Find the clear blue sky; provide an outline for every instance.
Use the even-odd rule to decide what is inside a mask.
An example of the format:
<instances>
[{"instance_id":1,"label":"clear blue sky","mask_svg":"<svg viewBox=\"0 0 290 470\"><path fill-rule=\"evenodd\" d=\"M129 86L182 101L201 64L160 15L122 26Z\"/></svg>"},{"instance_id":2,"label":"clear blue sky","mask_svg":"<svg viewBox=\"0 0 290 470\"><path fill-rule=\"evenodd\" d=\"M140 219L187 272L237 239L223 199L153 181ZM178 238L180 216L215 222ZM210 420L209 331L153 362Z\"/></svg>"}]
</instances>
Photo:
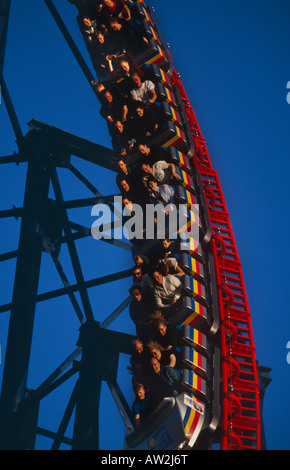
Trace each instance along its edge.
<instances>
[{"instance_id":1,"label":"clear blue sky","mask_svg":"<svg viewBox=\"0 0 290 470\"><path fill-rule=\"evenodd\" d=\"M290 4L285 0L246 0L242 1L218 0L157 0L152 2L162 30L171 47L171 51L203 133L214 168L218 169L242 264L251 312L258 363L272 368L272 382L265 393L264 416L268 449L290 449L289 415L290 366L286 360L290 329L288 292L289 272L289 226L287 206L289 199L289 133L290 105L286 102L287 84L290 78L289 43ZM4 74L23 132L27 132L26 122L34 118L108 147L110 142L105 124L99 115L99 105L71 52L60 33L43 1L39 0L22 1L12 0L11 15ZM67 298L37 306L29 385L36 388L75 348L79 324ZM85 277L89 279L130 267L131 261L127 253L92 240L87 248L83 242L78 243L82 260L86 261ZM25 180L25 166L1 165L0 209L21 207ZM126 296L130 282L126 280L111 286L102 287L90 294L97 321L105 319ZM107 424L102 431L101 448L106 449L121 448L123 440L122 421L104 390L103 403L114 411L102 412ZM55 430L63 413L71 382L43 403L40 416L40 425ZM116 192L113 175L81 162L78 166L105 195ZM55 4L86 59L87 54L75 20L76 9L64 0L55 0ZM0 219L1 235L1 252L17 249L20 221ZM2 98L0 107L1 131L1 157L18 149ZM11 301L15 261L0 264L1 304ZM49 258L44 256L39 292L62 287ZM64 172L61 176L66 183L65 198L91 196L74 178ZM0 341L2 354L0 372L2 377L9 313L0 314ZM111 328L133 332L126 312ZM86 215L73 211L71 219L89 226L92 222L89 208ZM125 357L121 362L125 377L123 387L129 394ZM37 448L50 448L47 439L38 438ZM67 271L70 282L75 282L69 265ZM52 402L55 410L54 417L48 414ZM68 265L66 253L63 249L64 266Z\"/></svg>"}]
</instances>

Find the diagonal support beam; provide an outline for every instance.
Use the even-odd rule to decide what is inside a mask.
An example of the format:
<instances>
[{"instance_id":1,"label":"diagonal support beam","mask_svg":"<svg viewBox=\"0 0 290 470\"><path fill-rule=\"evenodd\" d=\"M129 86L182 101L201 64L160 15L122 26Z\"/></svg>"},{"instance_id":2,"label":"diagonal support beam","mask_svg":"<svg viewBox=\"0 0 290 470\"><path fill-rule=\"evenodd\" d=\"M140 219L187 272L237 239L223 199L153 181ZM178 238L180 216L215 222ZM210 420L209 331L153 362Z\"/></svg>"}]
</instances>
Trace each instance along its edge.
<instances>
[{"instance_id":1,"label":"diagonal support beam","mask_svg":"<svg viewBox=\"0 0 290 470\"><path fill-rule=\"evenodd\" d=\"M108 283L124 279L128 277L132 276L132 269L128 269L128 270L94 279L89 281L85 281L84 285L87 289ZM62 288L58 289L38 295L36 299L37 302L40 302L65 295L66 295L70 292L76 292L79 290L79 286L77 283L66 288ZM10 303L0 306L0 314L10 310L13 305Z\"/></svg>"},{"instance_id":2,"label":"diagonal support beam","mask_svg":"<svg viewBox=\"0 0 290 470\"><path fill-rule=\"evenodd\" d=\"M69 294L68 294L74 309L76 313L81 324L85 324L85 318L78 303L74 294L75 293L69 292ZM62 266L59 260L54 256L52 256L52 259L57 270L63 283L65 288L69 288L71 286L70 285L67 278L65 274Z\"/></svg>"},{"instance_id":3,"label":"diagonal support beam","mask_svg":"<svg viewBox=\"0 0 290 470\"><path fill-rule=\"evenodd\" d=\"M10 120L12 126L16 137L16 140L18 144L19 145L23 138L23 134L21 128L16 112L7 87L2 71L0 69L0 79L1 91L6 107Z\"/></svg>"},{"instance_id":4,"label":"diagonal support beam","mask_svg":"<svg viewBox=\"0 0 290 470\"><path fill-rule=\"evenodd\" d=\"M67 200L64 204L66 209L82 208L85 207L92 206L96 204L108 204L113 202L116 195L110 195L108 196L101 196L90 198L77 199L68 201Z\"/></svg>"},{"instance_id":5,"label":"diagonal support beam","mask_svg":"<svg viewBox=\"0 0 290 470\"><path fill-rule=\"evenodd\" d=\"M79 384L78 380L75 385L69 401L63 417L54 440L51 450L59 450L59 447L63 441L64 435L76 405L78 393L78 388Z\"/></svg>"},{"instance_id":6,"label":"diagonal support beam","mask_svg":"<svg viewBox=\"0 0 290 470\"><path fill-rule=\"evenodd\" d=\"M85 285L85 283L78 255L72 234L67 213L65 208L64 201L58 177L56 171L55 166L52 170L51 179L56 199L58 201L60 209L62 213L64 231L67 239L67 243L73 267L76 278L79 288L79 290L84 310L87 320L94 321L93 313L88 294Z\"/></svg>"},{"instance_id":7,"label":"diagonal support beam","mask_svg":"<svg viewBox=\"0 0 290 470\"><path fill-rule=\"evenodd\" d=\"M98 197L102 197L102 195L89 180L82 175L71 163L68 167L75 176L91 191ZM108 201L108 204L111 209L113 213L121 219L122 215L110 201Z\"/></svg>"},{"instance_id":8,"label":"diagonal support beam","mask_svg":"<svg viewBox=\"0 0 290 470\"><path fill-rule=\"evenodd\" d=\"M128 243L124 242L124 241L104 236L98 241L102 241L123 249L128 252L132 252L132 246ZM71 228L83 235L83 237L90 236L92 236L91 230L88 228L79 224L73 223L75 222L70 222ZM108 224L103 226L103 231L110 230L111 228L111 224ZM121 222L117 221L114 225L114 228L117 228L121 226ZM73 236L75 235L74 233Z\"/></svg>"},{"instance_id":9,"label":"diagonal support beam","mask_svg":"<svg viewBox=\"0 0 290 470\"><path fill-rule=\"evenodd\" d=\"M129 297L124 300L118 308L114 310L111 315L108 316L106 320L103 321L100 325L101 328L107 328L123 311L132 303L133 299L130 295Z\"/></svg>"},{"instance_id":10,"label":"diagonal support beam","mask_svg":"<svg viewBox=\"0 0 290 470\"><path fill-rule=\"evenodd\" d=\"M27 410L42 399L43 397L47 395L52 386L56 383L58 379L71 364L80 356L82 352L82 348L78 347L45 381L35 390L26 398L21 408L23 412Z\"/></svg>"},{"instance_id":11,"label":"diagonal support beam","mask_svg":"<svg viewBox=\"0 0 290 470\"><path fill-rule=\"evenodd\" d=\"M15 251L11 251L0 255L0 262L15 258L17 257L19 252L17 251L19 250L13 250Z\"/></svg>"},{"instance_id":12,"label":"diagonal support beam","mask_svg":"<svg viewBox=\"0 0 290 470\"><path fill-rule=\"evenodd\" d=\"M107 381L107 383L120 413L124 423L128 428L130 428L134 429L133 423L134 421L133 415L131 409L128 404L117 382L115 381Z\"/></svg>"},{"instance_id":13,"label":"diagonal support beam","mask_svg":"<svg viewBox=\"0 0 290 470\"><path fill-rule=\"evenodd\" d=\"M45 0L45 2L56 23L64 37L72 52L77 61L81 68L90 85L95 79L87 65L75 43L73 39L56 8L51 0Z\"/></svg>"}]
</instances>

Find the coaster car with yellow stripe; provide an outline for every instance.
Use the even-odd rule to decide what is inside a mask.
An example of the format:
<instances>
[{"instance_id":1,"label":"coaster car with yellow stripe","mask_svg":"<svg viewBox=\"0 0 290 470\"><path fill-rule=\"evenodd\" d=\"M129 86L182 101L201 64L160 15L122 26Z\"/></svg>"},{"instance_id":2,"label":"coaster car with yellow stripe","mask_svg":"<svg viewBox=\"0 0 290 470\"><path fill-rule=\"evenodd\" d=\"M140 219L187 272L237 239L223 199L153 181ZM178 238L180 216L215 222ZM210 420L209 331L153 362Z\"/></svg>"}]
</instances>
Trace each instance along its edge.
<instances>
[{"instance_id":1,"label":"coaster car with yellow stripe","mask_svg":"<svg viewBox=\"0 0 290 470\"><path fill-rule=\"evenodd\" d=\"M137 430L127 427L124 446L124 450L132 450L159 451L189 449L193 447L202 429L208 414L205 404L190 393L186 393L182 392L175 397L164 398L155 410Z\"/></svg>"},{"instance_id":2,"label":"coaster car with yellow stripe","mask_svg":"<svg viewBox=\"0 0 290 470\"><path fill-rule=\"evenodd\" d=\"M184 325L181 329L180 336L180 345L184 345L194 349L202 354L207 357L209 357L208 354L208 343L207 336L200 331L188 325Z\"/></svg>"},{"instance_id":3,"label":"coaster car with yellow stripe","mask_svg":"<svg viewBox=\"0 0 290 470\"><path fill-rule=\"evenodd\" d=\"M181 253L179 261L179 264L182 270L187 274L195 279L200 282L205 282L205 276L204 267L203 263L199 262L194 258L190 255L185 253Z\"/></svg>"},{"instance_id":4,"label":"coaster car with yellow stripe","mask_svg":"<svg viewBox=\"0 0 290 470\"><path fill-rule=\"evenodd\" d=\"M185 295L181 306L170 318L170 323L174 325L181 326L187 325L197 329L206 335L210 328L210 322L209 318L208 309L198 302L193 298L189 296Z\"/></svg>"},{"instance_id":5,"label":"coaster car with yellow stripe","mask_svg":"<svg viewBox=\"0 0 290 470\"><path fill-rule=\"evenodd\" d=\"M142 26L144 30L145 37L148 39L150 39L160 45L162 45L159 37L157 32L153 26L149 22L144 20L143 22L142 20Z\"/></svg>"},{"instance_id":6,"label":"coaster car with yellow stripe","mask_svg":"<svg viewBox=\"0 0 290 470\"><path fill-rule=\"evenodd\" d=\"M148 47L143 51L139 54L134 57L136 62L139 66L146 65L144 64L150 65L154 64L161 68L166 72L167 72L170 66L170 62L165 52L158 44L153 41L149 39L148 42Z\"/></svg>"},{"instance_id":7,"label":"coaster car with yellow stripe","mask_svg":"<svg viewBox=\"0 0 290 470\"><path fill-rule=\"evenodd\" d=\"M183 131L184 127L179 114L170 104L164 101L163 102L161 97L161 101L160 106L158 112L161 121L170 121L176 125ZM157 99L159 99L158 89L158 85L160 85L161 84L157 84L156 88L157 94Z\"/></svg>"},{"instance_id":8,"label":"coaster car with yellow stripe","mask_svg":"<svg viewBox=\"0 0 290 470\"><path fill-rule=\"evenodd\" d=\"M204 306L207 307L206 292L205 286L192 277L188 275L185 274L182 278L183 286L184 291Z\"/></svg>"},{"instance_id":9,"label":"coaster car with yellow stripe","mask_svg":"<svg viewBox=\"0 0 290 470\"><path fill-rule=\"evenodd\" d=\"M203 260L204 252L198 240L195 239L191 237L189 237L186 241L182 241L180 242L180 246L182 251L188 253L194 258L202 262Z\"/></svg>"},{"instance_id":10,"label":"coaster car with yellow stripe","mask_svg":"<svg viewBox=\"0 0 290 470\"><path fill-rule=\"evenodd\" d=\"M145 65L147 72L150 76L149 78L155 83L159 82L168 88L168 89L172 91L172 86L169 75L162 69L157 66L158 65L152 64L150 67Z\"/></svg>"},{"instance_id":11,"label":"coaster car with yellow stripe","mask_svg":"<svg viewBox=\"0 0 290 470\"><path fill-rule=\"evenodd\" d=\"M173 147L169 147L171 148L168 148L168 159L169 161L177 166L190 175L191 175L191 169L189 161L186 155L179 151Z\"/></svg>"},{"instance_id":12,"label":"coaster car with yellow stripe","mask_svg":"<svg viewBox=\"0 0 290 470\"><path fill-rule=\"evenodd\" d=\"M202 377L207 380L209 380L208 373L208 367L207 360L203 355L199 353L193 348L187 347L183 347L181 351L182 357L182 362L184 366L185 369L191 370L195 372Z\"/></svg>"},{"instance_id":13,"label":"coaster car with yellow stripe","mask_svg":"<svg viewBox=\"0 0 290 470\"><path fill-rule=\"evenodd\" d=\"M163 101L167 103L171 106L175 108L176 111L178 109L178 105L175 97L171 90L166 86L159 82L158 81L155 85L158 98L159 101Z\"/></svg>"},{"instance_id":14,"label":"coaster car with yellow stripe","mask_svg":"<svg viewBox=\"0 0 290 470\"><path fill-rule=\"evenodd\" d=\"M197 205L197 200L195 196L194 195L194 188L190 188L190 190L182 187L183 186L177 186L176 189L176 199L177 203L181 204L185 204L190 210L193 206Z\"/></svg>"},{"instance_id":15,"label":"coaster car with yellow stripe","mask_svg":"<svg viewBox=\"0 0 290 470\"><path fill-rule=\"evenodd\" d=\"M180 183L182 187L194 194L195 192L193 180L191 176L189 174L178 167L176 167L175 170L180 179L179 178L179 183Z\"/></svg>"},{"instance_id":16,"label":"coaster car with yellow stripe","mask_svg":"<svg viewBox=\"0 0 290 470\"><path fill-rule=\"evenodd\" d=\"M186 151L188 147L187 141L185 136L181 129L170 121L167 121L163 126L162 131L150 143L150 145L158 145L162 147L168 148L168 147L172 146L176 148L181 151Z\"/></svg>"},{"instance_id":17,"label":"coaster car with yellow stripe","mask_svg":"<svg viewBox=\"0 0 290 470\"><path fill-rule=\"evenodd\" d=\"M187 369L183 369L182 373L181 382L183 387L190 393L192 393L197 397L202 400L206 403L209 401L209 389L205 380L201 376L197 374L192 370Z\"/></svg>"},{"instance_id":18,"label":"coaster car with yellow stripe","mask_svg":"<svg viewBox=\"0 0 290 470\"><path fill-rule=\"evenodd\" d=\"M137 0L137 1L132 8L132 12L135 19L140 21L144 21L153 26L153 21L151 17L150 13L146 4L141 0L142 1Z\"/></svg>"}]
</instances>

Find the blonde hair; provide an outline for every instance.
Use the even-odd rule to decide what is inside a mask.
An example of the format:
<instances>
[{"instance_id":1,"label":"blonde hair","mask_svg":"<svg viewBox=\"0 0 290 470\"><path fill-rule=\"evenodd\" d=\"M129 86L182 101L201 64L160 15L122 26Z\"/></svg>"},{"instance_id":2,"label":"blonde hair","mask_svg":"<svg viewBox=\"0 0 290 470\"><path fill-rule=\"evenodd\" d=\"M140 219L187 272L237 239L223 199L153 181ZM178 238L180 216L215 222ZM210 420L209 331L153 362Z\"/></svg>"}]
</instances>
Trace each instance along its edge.
<instances>
[{"instance_id":1,"label":"blonde hair","mask_svg":"<svg viewBox=\"0 0 290 470\"><path fill-rule=\"evenodd\" d=\"M146 347L148 351L148 352L152 354L153 349L157 349L162 352L163 351L166 349L157 342L155 341L150 341L146 346Z\"/></svg>"}]
</instances>

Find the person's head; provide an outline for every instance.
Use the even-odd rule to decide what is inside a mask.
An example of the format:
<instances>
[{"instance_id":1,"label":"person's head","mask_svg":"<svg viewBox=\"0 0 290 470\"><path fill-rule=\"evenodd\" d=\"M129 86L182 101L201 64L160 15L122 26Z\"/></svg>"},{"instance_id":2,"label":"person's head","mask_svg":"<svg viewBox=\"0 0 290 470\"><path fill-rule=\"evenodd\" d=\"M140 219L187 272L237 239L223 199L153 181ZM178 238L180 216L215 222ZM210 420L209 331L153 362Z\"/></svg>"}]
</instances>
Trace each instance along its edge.
<instances>
[{"instance_id":1,"label":"person's head","mask_svg":"<svg viewBox=\"0 0 290 470\"><path fill-rule=\"evenodd\" d=\"M105 42L105 36L102 32L98 31L95 35L96 38L99 43L102 44Z\"/></svg>"},{"instance_id":2,"label":"person's head","mask_svg":"<svg viewBox=\"0 0 290 470\"><path fill-rule=\"evenodd\" d=\"M118 166L121 171L121 172L126 173L127 171L127 166L123 159L120 159L117 163Z\"/></svg>"},{"instance_id":3,"label":"person's head","mask_svg":"<svg viewBox=\"0 0 290 470\"><path fill-rule=\"evenodd\" d=\"M136 265L137 266L142 266L144 265L144 261L142 257L139 255L135 255L134 258L133 258Z\"/></svg>"},{"instance_id":4,"label":"person's head","mask_svg":"<svg viewBox=\"0 0 290 470\"><path fill-rule=\"evenodd\" d=\"M113 4L114 5L112 0L103 0L103 3L107 6L111 8L112 6L113 8Z\"/></svg>"},{"instance_id":5,"label":"person's head","mask_svg":"<svg viewBox=\"0 0 290 470\"><path fill-rule=\"evenodd\" d=\"M137 398L140 400L143 400L145 397L146 393L144 385L140 383L136 383L133 388Z\"/></svg>"},{"instance_id":6,"label":"person's head","mask_svg":"<svg viewBox=\"0 0 290 470\"><path fill-rule=\"evenodd\" d=\"M116 129L119 133L123 133L124 129L124 126L122 122L118 120L117 120L115 124Z\"/></svg>"},{"instance_id":7,"label":"person's head","mask_svg":"<svg viewBox=\"0 0 290 470\"><path fill-rule=\"evenodd\" d=\"M136 104L135 111L138 117L143 117L144 115L144 107L143 103L139 102Z\"/></svg>"},{"instance_id":8,"label":"person's head","mask_svg":"<svg viewBox=\"0 0 290 470\"><path fill-rule=\"evenodd\" d=\"M159 373L161 369L161 365L157 358L153 357L152 356L150 360L150 364L152 371L156 374L158 374Z\"/></svg>"},{"instance_id":9,"label":"person's head","mask_svg":"<svg viewBox=\"0 0 290 470\"><path fill-rule=\"evenodd\" d=\"M155 357L158 361L160 361L162 356L162 351L165 349L155 341L150 341L147 345L147 349L151 357Z\"/></svg>"},{"instance_id":10,"label":"person's head","mask_svg":"<svg viewBox=\"0 0 290 470\"><path fill-rule=\"evenodd\" d=\"M127 209L128 211L132 211L133 209L133 202L128 198L123 198L123 207Z\"/></svg>"},{"instance_id":11,"label":"person's head","mask_svg":"<svg viewBox=\"0 0 290 470\"><path fill-rule=\"evenodd\" d=\"M171 243L170 239L167 238L163 240L162 243L163 247L166 249L168 249Z\"/></svg>"},{"instance_id":12,"label":"person's head","mask_svg":"<svg viewBox=\"0 0 290 470\"><path fill-rule=\"evenodd\" d=\"M143 163L141 166L141 170L144 174L148 175L153 173L153 170L151 166L147 163Z\"/></svg>"},{"instance_id":13,"label":"person's head","mask_svg":"<svg viewBox=\"0 0 290 470\"><path fill-rule=\"evenodd\" d=\"M138 73L134 73L131 78L134 86L137 88L141 88L142 84L142 82L141 78Z\"/></svg>"},{"instance_id":14,"label":"person's head","mask_svg":"<svg viewBox=\"0 0 290 470\"><path fill-rule=\"evenodd\" d=\"M142 299L142 291L141 289L137 287L133 287L130 291L133 298L138 302L140 302Z\"/></svg>"},{"instance_id":15,"label":"person's head","mask_svg":"<svg viewBox=\"0 0 290 470\"><path fill-rule=\"evenodd\" d=\"M142 276L142 271L141 267L137 266L136 265L133 269L133 275L136 280L141 280Z\"/></svg>"},{"instance_id":16,"label":"person's head","mask_svg":"<svg viewBox=\"0 0 290 470\"><path fill-rule=\"evenodd\" d=\"M141 355L142 354L144 349L143 344L143 343L140 339L136 338L138 339L133 340L132 345L134 353L135 351L136 353Z\"/></svg>"},{"instance_id":17,"label":"person's head","mask_svg":"<svg viewBox=\"0 0 290 470\"><path fill-rule=\"evenodd\" d=\"M85 16L82 21L83 21L83 24L88 27L90 27L92 23L91 19L89 17Z\"/></svg>"},{"instance_id":18,"label":"person's head","mask_svg":"<svg viewBox=\"0 0 290 470\"><path fill-rule=\"evenodd\" d=\"M152 348L151 353L152 356L155 357L159 362L161 359L161 352L159 348L155 347L156 348Z\"/></svg>"},{"instance_id":19,"label":"person's head","mask_svg":"<svg viewBox=\"0 0 290 470\"><path fill-rule=\"evenodd\" d=\"M131 191L130 190L130 187L128 182L126 181L128 180L123 179L120 183L120 185L122 189L122 191L127 192Z\"/></svg>"},{"instance_id":20,"label":"person's head","mask_svg":"<svg viewBox=\"0 0 290 470\"><path fill-rule=\"evenodd\" d=\"M120 62L120 66L123 71L125 72L129 72L130 70L130 65L128 61L124 59L123 58Z\"/></svg>"},{"instance_id":21,"label":"person's head","mask_svg":"<svg viewBox=\"0 0 290 470\"><path fill-rule=\"evenodd\" d=\"M150 149L147 144L143 143L140 143L138 146L138 150L141 155L143 156L147 156L149 154L150 150Z\"/></svg>"},{"instance_id":22,"label":"person's head","mask_svg":"<svg viewBox=\"0 0 290 470\"><path fill-rule=\"evenodd\" d=\"M163 336L165 336L165 335L167 331L167 324L165 320L164 321L162 320L158 320L160 321L156 322L156 328L159 333Z\"/></svg>"},{"instance_id":23,"label":"person's head","mask_svg":"<svg viewBox=\"0 0 290 470\"><path fill-rule=\"evenodd\" d=\"M159 286L163 286L163 275L157 270L155 270L152 274L153 279L155 284Z\"/></svg>"},{"instance_id":24,"label":"person's head","mask_svg":"<svg viewBox=\"0 0 290 470\"><path fill-rule=\"evenodd\" d=\"M104 93L104 96L106 100L108 103L112 103L113 101L113 97L112 93L108 90Z\"/></svg>"},{"instance_id":25,"label":"person's head","mask_svg":"<svg viewBox=\"0 0 290 470\"><path fill-rule=\"evenodd\" d=\"M122 28L122 24L116 19L115 18L111 18L109 22L110 26L113 31L120 31Z\"/></svg>"},{"instance_id":26,"label":"person's head","mask_svg":"<svg viewBox=\"0 0 290 470\"><path fill-rule=\"evenodd\" d=\"M149 178L151 179L148 179L147 186L149 190L153 192L157 190L158 185L157 181L153 178Z\"/></svg>"},{"instance_id":27,"label":"person's head","mask_svg":"<svg viewBox=\"0 0 290 470\"><path fill-rule=\"evenodd\" d=\"M165 262L164 261L162 262L158 265L158 269L160 273L164 276L167 276L169 273L169 265Z\"/></svg>"}]
</instances>

